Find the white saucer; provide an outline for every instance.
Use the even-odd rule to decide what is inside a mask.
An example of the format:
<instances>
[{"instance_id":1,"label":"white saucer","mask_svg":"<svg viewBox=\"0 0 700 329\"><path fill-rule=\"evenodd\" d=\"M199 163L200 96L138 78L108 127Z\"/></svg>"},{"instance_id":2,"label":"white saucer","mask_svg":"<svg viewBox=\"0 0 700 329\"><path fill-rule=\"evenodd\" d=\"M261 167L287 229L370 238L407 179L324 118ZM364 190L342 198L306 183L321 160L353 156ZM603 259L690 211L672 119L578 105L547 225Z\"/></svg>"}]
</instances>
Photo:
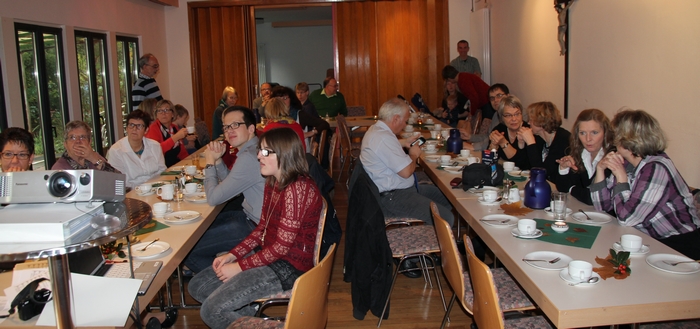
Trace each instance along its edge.
<instances>
[{"instance_id":1,"label":"white saucer","mask_svg":"<svg viewBox=\"0 0 700 329\"><path fill-rule=\"evenodd\" d=\"M462 170L462 166L447 166L442 168L446 171L453 174L461 174Z\"/></svg>"},{"instance_id":2,"label":"white saucer","mask_svg":"<svg viewBox=\"0 0 700 329\"><path fill-rule=\"evenodd\" d=\"M582 280L572 278L569 274L568 266L567 268L562 269L559 273L560 278L566 282L576 284L575 286L589 286L594 285L599 283L603 280L602 279L599 274L593 271L592 270L591 277L598 277L598 281L591 283L585 282L581 283Z\"/></svg>"},{"instance_id":3,"label":"white saucer","mask_svg":"<svg viewBox=\"0 0 700 329\"><path fill-rule=\"evenodd\" d=\"M552 212L550 207L547 207L543 209L548 215L554 217L554 213ZM572 214L572 209L568 208L566 208L566 216L568 216Z\"/></svg>"},{"instance_id":4,"label":"white saucer","mask_svg":"<svg viewBox=\"0 0 700 329\"><path fill-rule=\"evenodd\" d=\"M481 188L470 188L468 191L468 192L476 194L480 194L484 191L487 190L500 191L500 189L495 187L489 186L485 186Z\"/></svg>"},{"instance_id":5,"label":"white saucer","mask_svg":"<svg viewBox=\"0 0 700 329\"><path fill-rule=\"evenodd\" d=\"M631 252L630 250L630 256L640 255L647 254L650 250L649 246L643 244L639 251ZM625 251L619 242L615 242L613 245L613 249L617 252Z\"/></svg>"},{"instance_id":6,"label":"white saucer","mask_svg":"<svg viewBox=\"0 0 700 329\"><path fill-rule=\"evenodd\" d=\"M528 170L521 170L523 171L518 170L515 170L508 172L508 174L513 177L529 177L530 175L530 171Z\"/></svg>"},{"instance_id":7,"label":"white saucer","mask_svg":"<svg viewBox=\"0 0 700 329\"><path fill-rule=\"evenodd\" d=\"M144 252L140 250L153 241L147 241L132 245L131 249L133 258L138 259L153 259L158 258L162 256L166 253L170 251L170 245L166 242L162 241L158 241L149 246Z\"/></svg>"},{"instance_id":8,"label":"white saucer","mask_svg":"<svg viewBox=\"0 0 700 329\"><path fill-rule=\"evenodd\" d=\"M204 180L205 178L204 174L197 174L193 176L193 178L201 180Z\"/></svg>"},{"instance_id":9,"label":"white saucer","mask_svg":"<svg viewBox=\"0 0 700 329\"><path fill-rule=\"evenodd\" d=\"M551 260L557 258L557 257L561 259L558 262L551 264L545 261L524 261L529 265L539 269L548 270L560 270L568 267L569 262L573 260L570 256L560 253L551 251L537 251L529 253L523 257L523 259L538 260Z\"/></svg>"},{"instance_id":10,"label":"white saucer","mask_svg":"<svg viewBox=\"0 0 700 329\"><path fill-rule=\"evenodd\" d=\"M183 171L185 166L173 166L169 168L168 167L168 171L178 172L182 172Z\"/></svg>"},{"instance_id":11,"label":"white saucer","mask_svg":"<svg viewBox=\"0 0 700 329\"><path fill-rule=\"evenodd\" d=\"M142 194L138 192L135 193L139 196L149 196L155 194L155 191L154 190L150 190L152 191Z\"/></svg>"},{"instance_id":12,"label":"white saucer","mask_svg":"<svg viewBox=\"0 0 700 329\"><path fill-rule=\"evenodd\" d=\"M427 154L435 154L439 151L437 150L430 151L428 150L424 150L423 152Z\"/></svg>"},{"instance_id":13,"label":"white saucer","mask_svg":"<svg viewBox=\"0 0 700 329\"><path fill-rule=\"evenodd\" d=\"M185 201L191 202L194 203L206 203L207 201L206 195L205 192L199 192L191 194L185 196Z\"/></svg>"},{"instance_id":14,"label":"white saucer","mask_svg":"<svg viewBox=\"0 0 700 329\"><path fill-rule=\"evenodd\" d=\"M156 213L152 212L154 218L163 218L164 216L169 214L173 212L172 209L167 211L166 210L165 214L161 215L162 216L157 216Z\"/></svg>"},{"instance_id":15,"label":"white saucer","mask_svg":"<svg viewBox=\"0 0 700 329\"><path fill-rule=\"evenodd\" d=\"M518 229L519 228L514 228L511 232L514 237L516 237L526 239L535 239L540 237L544 234L543 233L541 230L537 229L535 230L534 234L528 235L521 235Z\"/></svg>"},{"instance_id":16,"label":"white saucer","mask_svg":"<svg viewBox=\"0 0 700 329\"><path fill-rule=\"evenodd\" d=\"M518 219L517 217L503 214L494 214L488 215L483 217L480 221L485 224L490 226L503 227L509 227L517 225ZM508 222L502 222L507 221Z\"/></svg>"},{"instance_id":17,"label":"white saucer","mask_svg":"<svg viewBox=\"0 0 700 329\"><path fill-rule=\"evenodd\" d=\"M425 161L433 163L437 163L439 161L440 157L439 155L427 155L424 157Z\"/></svg>"},{"instance_id":18,"label":"white saucer","mask_svg":"<svg viewBox=\"0 0 700 329\"><path fill-rule=\"evenodd\" d=\"M479 197L478 200L479 203L483 205L492 206L500 205L501 203L501 201L498 201L488 202L483 199L483 197Z\"/></svg>"},{"instance_id":19,"label":"white saucer","mask_svg":"<svg viewBox=\"0 0 700 329\"><path fill-rule=\"evenodd\" d=\"M605 213L589 211L586 211L586 215L581 212L572 213L571 217L578 222L589 225L601 225L612 221L612 217ZM587 214L592 220L588 220L586 217Z\"/></svg>"},{"instance_id":20,"label":"white saucer","mask_svg":"<svg viewBox=\"0 0 700 329\"><path fill-rule=\"evenodd\" d=\"M201 213L194 211L178 211L164 216L164 221L168 223L175 224L186 224L195 221L201 217Z\"/></svg>"},{"instance_id":21,"label":"white saucer","mask_svg":"<svg viewBox=\"0 0 700 329\"><path fill-rule=\"evenodd\" d=\"M700 263L685 263L672 266L663 262L664 261L672 262L687 261L692 261L692 259L681 255L671 254L654 254L646 257L646 262L652 267L659 270L666 272L677 274L691 274L695 273L700 272Z\"/></svg>"}]
</instances>

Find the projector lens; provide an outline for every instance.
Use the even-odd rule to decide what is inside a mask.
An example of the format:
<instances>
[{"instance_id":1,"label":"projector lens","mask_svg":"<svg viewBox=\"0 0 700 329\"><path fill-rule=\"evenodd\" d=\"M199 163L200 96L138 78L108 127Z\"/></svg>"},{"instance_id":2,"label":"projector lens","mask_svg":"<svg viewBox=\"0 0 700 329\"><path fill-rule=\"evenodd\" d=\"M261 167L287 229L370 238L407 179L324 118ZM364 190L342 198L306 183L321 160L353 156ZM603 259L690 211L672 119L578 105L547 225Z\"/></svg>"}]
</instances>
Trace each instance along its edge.
<instances>
[{"instance_id":1,"label":"projector lens","mask_svg":"<svg viewBox=\"0 0 700 329\"><path fill-rule=\"evenodd\" d=\"M48 185L49 192L52 196L56 197L63 198L72 194L74 190L74 177L66 172L59 171L55 173L49 178Z\"/></svg>"}]
</instances>

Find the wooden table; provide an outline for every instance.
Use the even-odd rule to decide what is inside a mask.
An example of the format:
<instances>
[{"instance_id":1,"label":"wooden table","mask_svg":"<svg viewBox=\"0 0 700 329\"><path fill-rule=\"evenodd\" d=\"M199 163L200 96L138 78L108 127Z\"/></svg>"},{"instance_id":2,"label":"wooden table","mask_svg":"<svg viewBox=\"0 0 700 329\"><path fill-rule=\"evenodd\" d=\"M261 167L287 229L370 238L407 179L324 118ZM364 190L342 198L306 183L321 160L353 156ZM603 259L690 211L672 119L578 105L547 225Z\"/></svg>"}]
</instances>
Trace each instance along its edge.
<instances>
[{"instance_id":1,"label":"wooden table","mask_svg":"<svg viewBox=\"0 0 700 329\"><path fill-rule=\"evenodd\" d=\"M224 205L210 206L206 203L193 203L186 201L179 202L171 201L170 203L173 211L190 210L196 211L202 214L202 218L192 223L182 225L165 223L162 218L156 220L169 226L168 228L137 236L142 241L151 241L158 238L171 246L172 252L156 260L164 261L161 269L144 296L138 297L140 312L143 312L169 278L214 220ZM0 327L11 326L34 326L38 316L29 321L21 321L18 317L14 316L0 323ZM161 201L156 194L148 196L139 196L133 189L125 197L141 200L151 205ZM0 274L0 287L6 287L10 285L12 276L11 272ZM198 152L172 166L192 165L194 158L199 156ZM167 180L172 180L176 177L167 175L148 180L152 182ZM125 327L131 327L133 321L129 318Z\"/></svg>"},{"instance_id":2,"label":"wooden table","mask_svg":"<svg viewBox=\"0 0 700 329\"><path fill-rule=\"evenodd\" d=\"M645 262L645 256L658 253L680 254L632 227L620 226L615 220L603 225L591 249L579 248L549 243L535 239L527 240L513 237L510 232L512 228L484 225L478 220L486 215L503 213L499 206L485 206L478 203L478 194L452 189L448 182L459 175L436 169L437 163L427 163L421 157L421 166L452 203L457 211L486 244L554 325L564 328L700 318L700 273L682 275L663 272L653 268ZM553 251L563 253L573 258L592 262L596 268L595 257L605 258L614 242L623 234L635 234L643 237L643 243L649 245L650 251L647 255L631 257L632 274L624 280L607 279L591 286L570 286L559 277L559 271L548 271L534 268L521 260L526 254L536 251ZM567 206L575 210L581 209L593 211L592 207L570 198ZM552 219L543 210L536 210L520 218L533 218ZM526 182L518 182L518 187L522 189ZM571 217L567 217L567 222L575 222Z\"/></svg>"},{"instance_id":3,"label":"wooden table","mask_svg":"<svg viewBox=\"0 0 700 329\"><path fill-rule=\"evenodd\" d=\"M353 127L357 126L362 127L368 127L374 125L377 121L376 116L347 116L345 118L349 127ZM334 117L327 120L331 128L337 128L337 121Z\"/></svg>"}]
</instances>

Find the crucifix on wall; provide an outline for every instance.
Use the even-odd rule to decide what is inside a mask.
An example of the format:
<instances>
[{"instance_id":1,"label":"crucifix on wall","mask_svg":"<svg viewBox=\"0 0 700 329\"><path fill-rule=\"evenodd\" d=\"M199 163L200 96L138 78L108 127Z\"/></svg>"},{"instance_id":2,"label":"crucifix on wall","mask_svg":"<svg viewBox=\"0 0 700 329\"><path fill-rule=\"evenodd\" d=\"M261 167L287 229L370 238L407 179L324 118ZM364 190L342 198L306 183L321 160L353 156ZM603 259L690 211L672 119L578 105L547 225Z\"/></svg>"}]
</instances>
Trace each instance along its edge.
<instances>
[{"instance_id":1,"label":"crucifix on wall","mask_svg":"<svg viewBox=\"0 0 700 329\"><path fill-rule=\"evenodd\" d=\"M568 88L569 72L568 68L569 66L568 41L568 27L569 23L568 16L568 11L575 0L554 0L554 7L558 14L558 40L560 48L560 56L565 56L565 83L564 90L565 88L564 101L564 118L568 118Z\"/></svg>"}]
</instances>

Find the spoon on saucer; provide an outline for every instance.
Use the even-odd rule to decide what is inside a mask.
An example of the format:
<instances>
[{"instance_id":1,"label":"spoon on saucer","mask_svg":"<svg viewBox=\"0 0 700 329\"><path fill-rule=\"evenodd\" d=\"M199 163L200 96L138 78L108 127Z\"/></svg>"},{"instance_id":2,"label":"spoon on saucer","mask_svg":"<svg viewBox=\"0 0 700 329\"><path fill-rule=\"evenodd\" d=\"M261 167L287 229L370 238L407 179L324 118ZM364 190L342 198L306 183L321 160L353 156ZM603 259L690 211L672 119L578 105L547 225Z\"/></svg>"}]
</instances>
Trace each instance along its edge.
<instances>
[{"instance_id":1,"label":"spoon on saucer","mask_svg":"<svg viewBox=\"0 0 700 329\"><path fill-rule=\"evenodd\" d=\"M574 283L569 283L569 286L574 286L583 283L588 283L590 284L598 282L599 278L595 276L594 276L586 280Z\"/></svg>"}]
</instances>

